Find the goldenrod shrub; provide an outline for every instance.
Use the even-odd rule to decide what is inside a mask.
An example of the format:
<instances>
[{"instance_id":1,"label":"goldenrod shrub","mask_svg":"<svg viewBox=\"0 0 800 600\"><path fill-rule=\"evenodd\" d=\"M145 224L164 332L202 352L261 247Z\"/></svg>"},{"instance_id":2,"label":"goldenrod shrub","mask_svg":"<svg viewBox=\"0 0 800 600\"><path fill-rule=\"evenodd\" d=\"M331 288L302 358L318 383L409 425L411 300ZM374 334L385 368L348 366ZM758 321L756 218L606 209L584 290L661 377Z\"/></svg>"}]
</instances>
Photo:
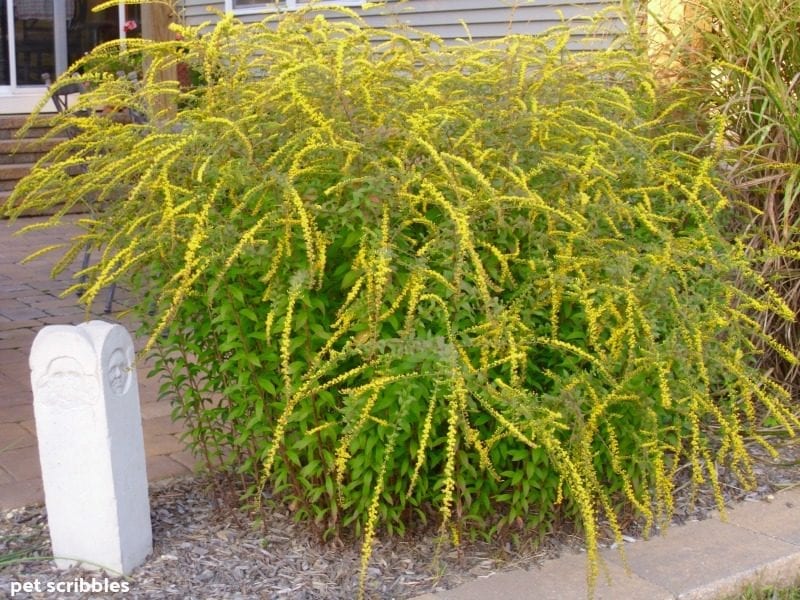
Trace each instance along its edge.
<instances>
[{"instance_id":1,"label":"goldenrod shrub","mask_svg":"<svg viewBox=\"0 0 800 600\"><path fill-rule=\"evenodd\" d=\"M103 216L84 220L61 266L90 245L103 248L87 273L87 303L111 280L133 284L167 394L190 427L192 448L209 463L240 474L240 492L257 506L266 495L287 504L326 535L361 534L366 565L374 536L434 520L456 541L460 537L547 533L556 521L571 520L583 530L593 560L601 521L619 537L619 515L635 512L649 525L670 518L676 472L688 462L694 485L710 484L721 499L716 466L727 465L747 485L754 480L743 439L754 436L765 411L791 431L798 425L784 390L753 369L755 313L794 316L774 293L756 301L730 283L739 275L766 292L769 288L747 267L742 248L725 242L716 225L728 205L713 182L721 136L709 147L672 122L683 100L659 90L644 59L631 52L568 53L568 31L444 47L434 36L411 40L402 33L301 13L249 26L226 17L207 34L181 27L181 42L129 44L126 53L144 53L155 68L180 59L197 73L202 83L189 91L149 78L140 86L89 69L79 77L91 84L74 109L106 105L119 114L130 107L150 117L143 125L100 114L64 117L59 126L80 128L74 139L59 146L15 192L23 207L90 202ZM82 65L96 65L119 49L106 45ZM154 112L163 97L173 97L177 110Z\"/></svg>"}]
</instances>

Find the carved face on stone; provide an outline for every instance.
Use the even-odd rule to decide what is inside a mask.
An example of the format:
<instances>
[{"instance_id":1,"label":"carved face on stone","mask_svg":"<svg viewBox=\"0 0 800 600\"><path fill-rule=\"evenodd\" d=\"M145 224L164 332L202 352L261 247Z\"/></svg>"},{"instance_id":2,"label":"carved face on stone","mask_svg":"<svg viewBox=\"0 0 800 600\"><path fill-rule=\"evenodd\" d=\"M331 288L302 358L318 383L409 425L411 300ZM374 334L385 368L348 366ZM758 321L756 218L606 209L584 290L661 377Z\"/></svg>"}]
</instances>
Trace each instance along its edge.
<instances>
[{"instance_id":1,"label":"carved face on stone","mask_svg":"<svg viewBox=\"0 0 800 600\"><path fill-rule=\"evenodd\" d=\"M87 384L86 378L82 372L82 367L74 358L67 356L55 357L47 366L45 375L38 380L38 388L42 401L47 404L67 408L75 408L91 401L91 397L86 394Z\"/></svg>"},{"instance_id":2,"label":"carved face on stone","mask_svg":"<svg viewBox=\"0 0 800 600\"><path fill-rule=\"evenodd\" d=\"M117 348L110 355L107 366L107 374L110 388L114 393L119 395L124 393L126 389L129 377L130 366L127 361L123 349Z\"/></svg>"}]
</instances>

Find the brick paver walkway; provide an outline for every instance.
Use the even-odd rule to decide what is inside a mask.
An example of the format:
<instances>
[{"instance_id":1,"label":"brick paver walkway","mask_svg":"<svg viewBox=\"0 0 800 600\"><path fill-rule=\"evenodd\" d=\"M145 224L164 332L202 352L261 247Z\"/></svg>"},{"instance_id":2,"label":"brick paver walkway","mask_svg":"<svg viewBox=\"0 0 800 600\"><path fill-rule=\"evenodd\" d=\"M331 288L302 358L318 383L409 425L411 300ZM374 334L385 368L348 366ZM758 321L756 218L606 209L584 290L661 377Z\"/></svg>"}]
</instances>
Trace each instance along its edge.
<instances>
[{"instance_id":1,"label":"brick paver walkway","mask_svg":"<svg viewBox=\"0 0 800 600\"><path fill-rule=\"evenodd\" d=\"M59 294L71 284L71 272L63 274L56 280L49 278L50 269L59 256L58 251L22 265L22 259L41 247L65 241L78 230L73 224L78 217L69 216L64 227L33 232L22 236L13 236L14 232L31 223L42 222L44 218L24 218L10 225L7 221L0 221L0 510L43 501L43 496L33 413L28 356L35 335L43 326L51 324L77 324L86 320L85 310L78 305L75 295L59 299ZM148 475L153 480L190 473L194 460L179 441L181 426L171 421L169 403L156 401L158 385L154 380L147 379L147 365L138 365L138 373ZM112 314L102 314L102 305L106 299L104 292L91 316L116 323L125 302L124 293L117 293Z\"/></svg>"}]
</instances>

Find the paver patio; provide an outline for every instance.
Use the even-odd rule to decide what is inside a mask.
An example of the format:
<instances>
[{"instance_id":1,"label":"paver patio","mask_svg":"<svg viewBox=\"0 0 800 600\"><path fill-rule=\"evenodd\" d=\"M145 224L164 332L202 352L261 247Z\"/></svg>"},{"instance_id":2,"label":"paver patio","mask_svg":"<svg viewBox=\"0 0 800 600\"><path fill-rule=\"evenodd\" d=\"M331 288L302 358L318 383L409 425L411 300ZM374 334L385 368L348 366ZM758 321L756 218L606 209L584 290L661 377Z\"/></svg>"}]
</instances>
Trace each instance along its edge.
<instances>
[{"instance_id":1,"label":"paver patio","mask_svg":"<svg viewBox=\"0 0 800 600\"><path fill-rule=\"evenodd\" d=\"M87 315L74 294L64 298L58 297L72 282L71 278L76 269L71 269L54 280L50 278L51 267L60 255L56 252L22 265L24 258L41 247L65 241L79 229L73 224L80 216L67 216L64 225L56 229L41 230L20 236L12 235L26 225L44 222L46 217L23 218L10 225L7 221L0 221L0 510L43 501L40 469L38 459L28 357L35 334L44 326L54 324L76 324L87 320ZM195 460L184 448L179 439L183 427L170 419L171 406L165 401L157 401L158 383L147 377L148 365L139 364L138 375L148 475L151 481L190 473ZM127 301L125 293L118 290L111 315L101 312L107 295L103 292L88 318L122 323L133 333L131 321L122 315Z\"/></svg>"}]
</instances>

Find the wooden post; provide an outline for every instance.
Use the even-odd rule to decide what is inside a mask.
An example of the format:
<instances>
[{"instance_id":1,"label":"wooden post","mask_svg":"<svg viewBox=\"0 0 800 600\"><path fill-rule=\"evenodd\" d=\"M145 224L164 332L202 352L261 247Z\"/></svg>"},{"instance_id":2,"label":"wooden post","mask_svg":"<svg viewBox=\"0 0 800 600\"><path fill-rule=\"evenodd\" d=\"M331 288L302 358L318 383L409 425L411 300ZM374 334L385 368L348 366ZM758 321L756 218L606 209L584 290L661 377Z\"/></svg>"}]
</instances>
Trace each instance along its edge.
<instances>
[{"instance_id":1,"label":"wooden post","mask_svg":"<svg viewBox=\"0 0 800 600\"><path fill-rule=\"evenodd\" d=\"M144 38L159 41L169 41L174 39L174 34L169 30L169 26L175 19L175 11L164 3L145 3L141 5L142 15L142 34ZM167 114L174 114L175 107L172 98L162 95L155 98L153 109L157 112L167 111ZM177 81L177 68L174 64L169 67L160 69L155 77L156 81ZM145 64L144 69L149 69L150 65Z\"/></svg>"},{"instance_id":2,"label":"wooden post","mask_svg":"<svg viewBox=\"0 0 800 600\"><path fill-rule=\"evenodd\" d=\"M648 13L648 20L647 31L649 40L651 57L658 63L663 63L668 57L676 39L681 33L681 25L683 21L685 6L684 0L651 0L647 3Z\"/></svg>"},{"instance_id":3,"label":"wooden post","mask_svg":"<svg viewBox=\"0 0 800 600\"><path fill-rule=\"evenodd\" d=\"M702 21L702 13L696 4L687 0L650 0L647 2L648 16L647 31L651 58L660 71L660 77L669 80L674 78L675 71L690 66L686 61L692 59L691 52L702 51L702 32L709 24ZM680 56L675 54L676 47L684 50Z\"/></svg>"}]
</instances>

